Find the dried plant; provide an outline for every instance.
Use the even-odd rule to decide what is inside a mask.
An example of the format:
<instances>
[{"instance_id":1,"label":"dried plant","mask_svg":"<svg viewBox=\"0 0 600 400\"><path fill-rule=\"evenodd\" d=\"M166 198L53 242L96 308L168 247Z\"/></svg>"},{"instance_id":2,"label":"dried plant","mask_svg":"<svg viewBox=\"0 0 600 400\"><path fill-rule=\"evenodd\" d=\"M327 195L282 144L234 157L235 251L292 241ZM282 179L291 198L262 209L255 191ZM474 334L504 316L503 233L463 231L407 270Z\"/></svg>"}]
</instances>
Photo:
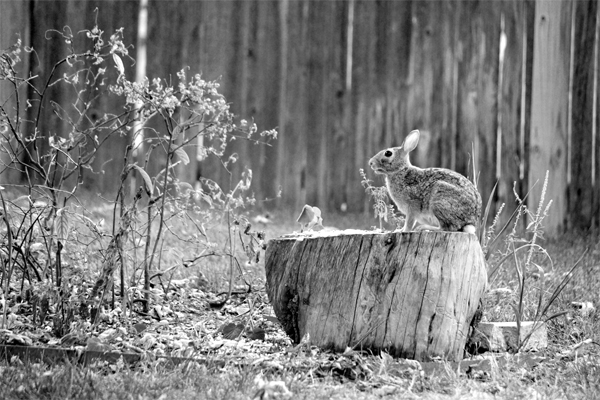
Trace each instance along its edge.
<instances>
[{"instance_id":1,"label":"dried plant","mask_svg":"<svg viewBox=\"0 0 600 400\"><path fill-rule=\"evenodd\" d=\"M361 176L361 183L369 197L373 199L374 202L373 207L375 216L379 221L379 229L383 231L383 222L392 222L394 226L398 229L403 226L403 220L395 214L394 206L390 202L388 192L386 186L378 187L371 185L372 181L368 179L363 169L360 169L359 172Z\"/></svg>"},{"instance_id":2,"label":"dried plant","mask_svg":"<svg viewBox=\"0 0 600 400\"><path fill-rule=\"evenodd\" d=\"M11 170L25 179L21 182L11 182L1 198L5 229L0 235L0 248L3 254L0 281L3 311L19 297L31 303L40 324L50 311L55 317L55 333L59 336L68 333L75 318L96 320L108 295L112 293L111 307L115 308L114 276L116 272L122 313L132 309L147 314L151 300L151 279L164 286L163 276L178 265L188 266L205 257L223 257L229 267L229 297L237 269L243 276L238 254L246 254L254 261L264 246L264 234L252 231L243 216L243 210L256 202L250 192L253 171L246 168L238 179L231 171L231 165L239 160L237 154L226 154L229 143L237 139L265 145L278 134L274 130L259 132L256 124L243 120L238 123L216 81L206 81L198 73L189 77L187 68L179 71L175 85L169 79L145 79L139 83L128 80L125 62L132 61L121 28L107 38L98 26L75 34L66 28L57 33L68 54L56 64L44 82L36 77L20 77L17 72L23 51L36 51L23 47L20 41L0 55L0 79L12 86L12 102L0 104L0 174ZM104 172L93 169L92 164L102 147L119 137L125 137L130 141L119 156L123 163L116 195L112 201L104 199L112 208L112 220L108 227L77 198L88 177ZM190 163L190 154L215 157L230 177L225 188L207 177L193 185L179 179L177 169ZM37 127L47 109L72 128L67 134L44 136ZM104 96L111 96L110 102L122 105L117 113L99 112L95 104ZM65 105L50 97L49 86L72 95L63 96ZM188 246L190 254L174 254L173 241ZM227 234L226 241L209 231L224 224ZM150 172L149 164L163 164L158 172ZM24 111L37 118L27 121ZM88 283L91 268L94 279ZM243 248L238 251L238 240Z\"/></svg>"},{"instance_id":3,"label":"dried plant","mask_svg":"<svg viewBox=\"0 0 600 400\"><path fill-rule=\"evenodd\" d=\"M581 256L556 284L549 284L546 279L546 271L542 264L547 264L552 271L554 267L553 262L547 251L539 242L543 237L543 222L549 213L552 200L546 201L547 188L549 176L547 171L543 184L537 208L533 211L528 208L525 202L526 196L521 198L513 187L513 191L517 202L517 207L507 221L497 233L495 233L501 213L504 209L504 204L499 208L490 227L483 233L481 242L488 265L488 277L491 282L500 269L509 263L514 270L514 282L516 286L512 290L513 296L503 296L503 301L508 302L513 313L517 326L517 348L512 350L518 351L525 345L532 335L542 324L566 313L564 310L550 315L551 307L572 277L575 270L585 255ZM530 331L525 335L521 336L522 324L526 320L533 320L533 325ZM505 247L494 250L501 242ZM526 224L524 230L520 226L525 220ZM495 292L505 288L489 290ZM535 297L528 300L531 295Z\"/></svg>"}]
</instances>

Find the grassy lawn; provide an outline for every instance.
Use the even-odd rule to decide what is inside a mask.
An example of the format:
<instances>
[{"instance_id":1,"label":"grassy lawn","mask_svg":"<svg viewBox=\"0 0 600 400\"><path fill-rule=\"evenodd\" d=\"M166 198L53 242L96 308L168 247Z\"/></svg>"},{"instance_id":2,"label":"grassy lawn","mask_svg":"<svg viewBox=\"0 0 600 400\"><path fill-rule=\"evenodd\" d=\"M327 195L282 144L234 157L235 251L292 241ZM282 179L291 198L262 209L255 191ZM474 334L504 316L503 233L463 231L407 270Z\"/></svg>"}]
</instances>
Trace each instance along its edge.
<instances>
[{"instance_id":1,"label":"grassy lawn","mask_svg":"<svg viewBox=\"0 0 600 400\"><path fill-rule=\"evenodd\" d=\"M108 305L99 324L95 326L77 319L72 324L69 342L54 335L49 318L40 326L31 322L31 307L12 308L12 325L0 335L6 343L11 333L29 337L35 345L89 349L89 338L94 337L105 349L119 351L146 351L159 355L203 358L201 363L187 362L176 366L166 365L164 361L146 361L135 364L99 362L86 366L74 363L24 363L16 358L0 361L1 399L265 399L269 398L332 399L416 398L423 399L513 399L518 398L547 399L590 399L600 397L600 345L589 344L578 353L569 350L587 338L600 343L598 313L584 316L574 312L548 321L549 347L537 353L543 360L530 368L520 364L511 356L501 365L493 360L489 369L458 373L455 365L442 363L434 372L402 367L402 362L385 355L370 355L357 352L341 355L322 351L306 344L294 345L284 334L275 320L264 289L264 266L262 258L256 263L241 263L241 268L235 270L234 288L244 288L243 293L235 293L224 306L210 307L217 294L228 290L230 259L216 255L200 259L187 267L177 267L161 276L161 285L154 286L153 307L149 314L121 312L117 298L115 311ZM571 301L586 301L600 305L600 248L597 235L572 235L542 242L553 262L544 257L538 260L544 271L545 287L557 282L587 248L589 249L573 277L553 305L550 313L572 309ZM270 223L254 222L254 215L246 215L254 231L264 230L267 239L300 229L293 214L276 213L270 216ZM486 300L485 318L491 321L515 320L511 305L515 293L501 298L491 297ZM378 222L367 215L325 215L324 223L341 229L352 228L368 229ZM506 262L490 282L490 289L506 288L514 291L517 284L514 266ZM188 242L175 240L176 236L168 236L162 258L164 265L171 265L177 257L190 251ZM72 243L72 270L65 269L65 274L85 274L90 281L99 271L102 263L90 262L87 271L77 267L79 247ZM531 284L531 294L526 294L525 316L534 313L538 280ZM209 231L215 242L227 242L228 230L215 222ZM110 218L106 210L92 209L93 218ZM229 338L227 326L235 328L237 323L245 333L235 332ZM239 260L246 258L242 247L234 249ZM179 237L190 226L177 224Z\"/></svg>"}]
</instances>

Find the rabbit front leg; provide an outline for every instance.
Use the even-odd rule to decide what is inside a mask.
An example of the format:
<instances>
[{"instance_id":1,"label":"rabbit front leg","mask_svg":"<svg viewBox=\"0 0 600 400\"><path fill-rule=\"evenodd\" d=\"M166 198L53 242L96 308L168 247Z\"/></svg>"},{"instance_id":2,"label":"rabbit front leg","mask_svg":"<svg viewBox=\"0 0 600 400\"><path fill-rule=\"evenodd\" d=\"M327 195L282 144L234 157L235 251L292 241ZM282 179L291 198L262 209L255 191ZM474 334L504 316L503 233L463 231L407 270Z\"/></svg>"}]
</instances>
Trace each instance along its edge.
<instances>
[{"instance_id":1,"label":"rabbit front leg","mask_svg":"<svg viewBox=\"0 0 600 400\"><path fill-rule=\"evenodd\" d=\"M420 225L415 228L415 231L419 232L426 231L438 231L442 229L438 226L423 224L424 225Z\"/></svg>"},{"instance_id":2,"label":"rabbit front leg","mask_svg":"<svg viewBox=\"0 0 600 400\"><path fill-rule=\"evenodd\" d=\"M414 226L417 221L413 213L407 213L406 215L404 227L401 230L401 232L409 232L413 230Z\"/></svg>"}]
</instances>

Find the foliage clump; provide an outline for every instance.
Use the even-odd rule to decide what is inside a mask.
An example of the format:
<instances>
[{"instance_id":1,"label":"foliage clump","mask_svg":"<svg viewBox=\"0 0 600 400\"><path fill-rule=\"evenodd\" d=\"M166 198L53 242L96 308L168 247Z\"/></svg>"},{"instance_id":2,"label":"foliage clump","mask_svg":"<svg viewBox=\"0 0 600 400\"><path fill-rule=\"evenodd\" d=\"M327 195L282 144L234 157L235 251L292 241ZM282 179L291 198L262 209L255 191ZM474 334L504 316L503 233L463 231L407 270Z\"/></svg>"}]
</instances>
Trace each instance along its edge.
<instances>
[{"instance_id":1,"label":"foliage clump","mask_svg":"<svg viewBox=\"0 0 600 400\"><path fill-rule=\"evenodd\" d=\"M1 188L2 231L0 235L2 306L2 327L10 326L9 315L15 306L26 305L32 309L32 323L39 326L52 317L54 333L59 337L98 322L107 298L122 313L134 311L139 304L144 314L149 311L154 285L168 286L175 270L207 260L222 259L229 272L229 288L223 301L228 299L238 278L246 275L239 260L247 256L250 264L255 263L264 247L264 233L253 231L243 211L256 202L251 192L252 171L247 167L235 177L230 167L239 157L227 150L231 140L242 139L267 145L278 133L273 130L259 132L256 124L243 120L238 123L216 81L208 81L184 68L177 74L178 84L162 78L128 79L126 64L135 63L120 28L105 39L105 32L96 26L73 35L68 26L61 31L48 31L46 37L57 36L67 53L45 77L18 75L21 55L36 52L19 41L0 55L0 80L11 87L11 97L0 105L0 173L16 177ZM121 164L120 175L112 177L119 182L116 194L102 193L102 205L90 205L83 190L107 165L96 160L107 145L116 140L125 143L120 154L113 154L112 162ZM229 178L225 186L205 175L195 182L180 179L181 172L192 165L191 160L215 157ZM55 114L68 132L49 132L41 129L42 118ZM109 111L100 104L118 104ZM59 98L52 97L57 90L64 94Z\"/></svg>"}]
</instances>

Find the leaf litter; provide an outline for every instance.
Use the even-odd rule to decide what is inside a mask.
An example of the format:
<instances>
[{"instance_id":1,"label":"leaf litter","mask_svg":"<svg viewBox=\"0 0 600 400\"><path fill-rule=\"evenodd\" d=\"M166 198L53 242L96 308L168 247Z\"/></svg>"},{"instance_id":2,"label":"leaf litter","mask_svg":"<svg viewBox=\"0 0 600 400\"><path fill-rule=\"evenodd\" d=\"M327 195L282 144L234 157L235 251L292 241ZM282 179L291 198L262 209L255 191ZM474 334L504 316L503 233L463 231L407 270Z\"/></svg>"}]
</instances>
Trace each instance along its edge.
<instances>
[{"instance_id":1,"label":"leaf litter","mask_svg":"<svg viewBox=\"0 0 600 400\"><path fill-rule=\"evenodd\" d=\"M30 304L16 295L17 290L12 289L7 301L1 299L0 305L8 304L7 329L0 330L0 345L34 346L84 351L133 353L139 355L155 357L177 357L200 360L222 360L225 366L250 366L261 371L261 380L255 379L256 393L254 398L284 398L289 395L285 382L266 378L289 373L311 380L332 377L340 382L354 381L359 389L370 389L380 395L407 395L413 391L431 389L431 384L424 383L436 376L448 381L461 375L475 381L492 382L499 367L517 371L533 371L543 362L546 366L579 363L583 357L593 360L598 353L598 345L588 340L562 353L555 349L531 355L488 354L475 357L461 364L441 362L422 363L394 358L385 353L376 356L354 349L348 349L342 353L334 353L311 346L309 338L305 338L298 344L293 343L283 330L272 310L264 289L249 291L247 287L237 288L225 304L215 301L220 296L207 290L206 285L199 285L195 279L170 280L167 286L157 285L152 290L152 306L147 313L143 313L139 303L133 303L134 312L117 306L113 309L101 309L97 325L83 320L74 320L69 333L59 338L52 329L52 320L56 312L51 305L44 318L35 319ZM587 312L589 306L580 306Z\"/></svg>"}]
</instances>

